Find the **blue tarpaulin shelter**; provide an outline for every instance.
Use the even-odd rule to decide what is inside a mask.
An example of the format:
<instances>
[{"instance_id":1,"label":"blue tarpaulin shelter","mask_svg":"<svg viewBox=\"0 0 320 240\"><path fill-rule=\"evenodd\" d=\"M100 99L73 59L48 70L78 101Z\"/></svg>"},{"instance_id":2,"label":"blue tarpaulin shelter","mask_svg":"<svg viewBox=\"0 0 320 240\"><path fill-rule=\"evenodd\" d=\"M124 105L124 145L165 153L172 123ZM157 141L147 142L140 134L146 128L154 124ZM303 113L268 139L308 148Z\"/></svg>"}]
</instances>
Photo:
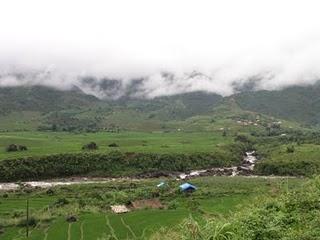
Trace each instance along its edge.
<instances>
[{"instance_id":1,"label":"blue tarpaulin shelter","mask_svg":"<svg viewBox=\"0 0 320 240\"><path fill-rule=\"evenodd\" d=\"M189 183L186 183L182 184L179 186L180 190L185 192L186 191L193 191L198 190L196 189L198 188L193 185Z\"/></svg>"},{"instance_id":2,"label":"blue tarpaulin shelter","mask_svg":"<svg viewBox=\"0 0 320 240\"><path fill-rule=\"evenodd\" d=\"M165 186L165 182L162 182L158 184L157 187L164 187Z\"/></svg>"}]
</instances>

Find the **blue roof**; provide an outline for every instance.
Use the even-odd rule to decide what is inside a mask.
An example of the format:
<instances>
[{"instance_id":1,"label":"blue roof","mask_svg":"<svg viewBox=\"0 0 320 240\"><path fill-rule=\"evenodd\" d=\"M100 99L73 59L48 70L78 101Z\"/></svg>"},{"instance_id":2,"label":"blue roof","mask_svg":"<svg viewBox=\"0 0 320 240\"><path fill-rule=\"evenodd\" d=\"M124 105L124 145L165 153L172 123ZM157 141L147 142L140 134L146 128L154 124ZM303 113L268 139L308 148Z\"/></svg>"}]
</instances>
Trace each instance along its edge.
<instances>
[{"instance_id":1,"label":"blue roof","mask_svg":"<svg viewBox=\"0 0 320 240\"><path fill-rule=\"evenodd\" d=\"M185 183L179 186L179 187L182 191L191 190L195 190L198 188L193 185L189 183Z\"/></svg>"}]
</instances>

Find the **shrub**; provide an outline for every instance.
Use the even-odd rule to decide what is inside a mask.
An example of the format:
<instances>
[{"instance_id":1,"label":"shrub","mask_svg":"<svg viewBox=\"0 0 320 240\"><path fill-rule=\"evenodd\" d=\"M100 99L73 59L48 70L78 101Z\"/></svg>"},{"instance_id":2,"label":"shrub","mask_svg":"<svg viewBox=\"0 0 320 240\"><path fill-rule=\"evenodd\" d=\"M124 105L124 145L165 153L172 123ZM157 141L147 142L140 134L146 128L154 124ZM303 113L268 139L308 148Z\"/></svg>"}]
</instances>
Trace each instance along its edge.
<instances>
[{"instance_id":1,"label":"shrub","mask_svg":"<svg viewBox=\"0 0 320 240\"><path fill-rule=\"evenodd\" d=\"M67 216L66 221L70 223L75 222L77 221L77 217L73 215L69 216Z\"/></svg>"},{"instance_id":2,"label":"shrub","mask_svg":"<svg viewBox=\"0 0 320 240\"><path fill-rule=\"evenodd\" d=\"M82 150L97 150L98 149L98 145L94 142L91 142L87 144L82 147Z\"/></svg>"},{"instance_id":3,"label":"shrub","mask_svg":"<svg viewBox=\"0 0 320 240\"><path fill-rule=\"evenodd\" d=\"M14 152L18 151L18 146L15 144L11 144L7 146L6 149L7 152Z\"/></svg>"},{"instance_id":4,"label":"shrub","mask_svg":"<svg viewBox=\"0 0 320 240\"><path fill-rule=\"evenodd\" d=\"M19 145L18 148L19 151L27 151L28 150L26 146L23 145Z\"/></svg>"},{"instance_id":5,"label":"shrub","mask_svg":"<svg viewBox=\"0 0 320 240\"><path fill-rule=\"evenodd\" d=\"M13 152L20 151L24 151L28 150L26 146L22 145L11 144L7 146L6 149L7 152Z\"/></svg>"}]
</instances>

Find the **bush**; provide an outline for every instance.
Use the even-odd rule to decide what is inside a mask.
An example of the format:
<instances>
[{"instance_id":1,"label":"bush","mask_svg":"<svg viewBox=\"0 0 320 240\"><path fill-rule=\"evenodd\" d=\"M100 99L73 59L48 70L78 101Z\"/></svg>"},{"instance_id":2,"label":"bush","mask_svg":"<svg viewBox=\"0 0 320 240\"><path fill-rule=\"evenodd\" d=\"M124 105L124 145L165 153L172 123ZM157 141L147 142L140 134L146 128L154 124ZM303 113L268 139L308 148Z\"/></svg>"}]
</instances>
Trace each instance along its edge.
<instances>
[{"instance_id":1,"label":"bush","mask_svg":"<svg viewBox=\"0 0 320 240\"><path fill-rule=\"evenodd\" d=\"M98 145L94 142L91 142L87 144L82 147L82 150L97 150L98 149Z\"/></svg>"},{"instance_id":2,"label":"bush","mask_svg":"<svg viewBox=\"0 0 320 240\"><path fill-rule=\"evenodd\" d=\"M27 151L28 150L26 146L22 145L19 145L18 147L19 151Z\"/></svg>"},{"instance_id":3,"label":"bush","mask_svg":"<svg viewBox=\"0 0 320 240\"><path fill-rule=\"evenodd\" d=\"M73 215L69 216L67 216L66 221L70 223L75 222L77 222L77 217Z\"/></svg>"},{"instance_id":4,"label":"bush","mask_svg":"<svg viewBox=\"0 0 320 240\"><path fill-rule=\"evenodd\" d=\"M7 146L6 149L7 152L13 152L20 151L24 151L28 150L26 146L22 145L11 144Z\"/></svg>"},{"instance_id":5,"label":"bush","mask_svg":"<svg viewBox=\"0 0 320 240\"><path fill-rule=\"evenodd\" d=\"M7 152L14 152L18 151L18 146L15 144L11 144L7 146L6 149Z\"/></svg>"}]
</instances>

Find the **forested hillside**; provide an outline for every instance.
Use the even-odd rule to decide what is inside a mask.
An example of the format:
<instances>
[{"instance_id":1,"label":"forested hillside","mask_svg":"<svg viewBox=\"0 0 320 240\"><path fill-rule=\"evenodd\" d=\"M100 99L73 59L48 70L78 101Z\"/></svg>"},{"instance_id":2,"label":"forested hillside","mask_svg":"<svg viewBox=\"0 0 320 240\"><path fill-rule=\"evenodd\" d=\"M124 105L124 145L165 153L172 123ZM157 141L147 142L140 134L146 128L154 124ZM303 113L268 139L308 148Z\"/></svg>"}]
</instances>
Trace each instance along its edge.
<instances>
[{"instance_id":1,"label":"forested hillside","mask_svg":"<svg viewBox=\"0 0 320 240\"><path fill-rule=\"evenodd\" d=\"M277 117L296 121L307 124L314 125L320 123L320 84L315 84L317 85L302 87L296 86L277 91L255 91L245 92L232 96L236 101L242 109L258 112Z\"/></svg>"},{"instance_id":2,"label":"forested hillside","mask_svg":"<svg viewBox=\"0 0 320 240\"><path fill-rule=\"evenodd\" d=\"M195 92L152 98L142 98L129 96L124 96L117 99L99 99L94 96L86 94L79 89L68 90L62 91L43 86L23 87L12 87L0 88L0 127L1 131L10 130L43 130L66 131L95 131L105 129L115 131L119 129L136 130L158 130L182 127L181 121L190 123L191 119L211 117L213 123L215 118L226 118L224 109L228 109L228 114L242 116L248 115L250 113L263 114L270 117L296 122L305 126L316 126L320 121L320 84L311 86L301 87L296 86L277 91L246 91L226 97L212 93L200 92Z\"/></svg>"}]
</instances>

